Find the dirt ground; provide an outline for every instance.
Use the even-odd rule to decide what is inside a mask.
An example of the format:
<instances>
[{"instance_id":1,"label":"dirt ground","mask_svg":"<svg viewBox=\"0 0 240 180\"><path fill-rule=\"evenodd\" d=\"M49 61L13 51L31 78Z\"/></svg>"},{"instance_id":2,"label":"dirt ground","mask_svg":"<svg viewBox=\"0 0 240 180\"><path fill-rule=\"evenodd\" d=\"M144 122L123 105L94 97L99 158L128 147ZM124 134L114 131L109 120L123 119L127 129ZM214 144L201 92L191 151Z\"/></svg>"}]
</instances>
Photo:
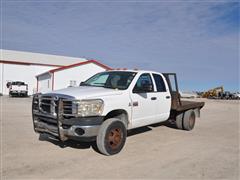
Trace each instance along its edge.
<instances>
[{"instance_id":1,"label":"dirt ground","mask_svg":"<svg viewBox=\"0 0 240 180\"><path fill-rule=\"evenodd\" d=\"M194 130L189 132L168 127L164 125L155 125L137 129L131 132L127 139L124 149L118 154L114 156L105 156L98 153L95 150L94 144L84 143L77 144L70 142L63 144L34 133L32 125L31 112L31 98L16 98L0 97L1 111L1 137L2 179L84 179L88 178L95 179L157 179L239 179L239 101L211 100L201 99L207 103L201 112L201 118L197 120L196 125Z\"/></svg>"}]
</instances>

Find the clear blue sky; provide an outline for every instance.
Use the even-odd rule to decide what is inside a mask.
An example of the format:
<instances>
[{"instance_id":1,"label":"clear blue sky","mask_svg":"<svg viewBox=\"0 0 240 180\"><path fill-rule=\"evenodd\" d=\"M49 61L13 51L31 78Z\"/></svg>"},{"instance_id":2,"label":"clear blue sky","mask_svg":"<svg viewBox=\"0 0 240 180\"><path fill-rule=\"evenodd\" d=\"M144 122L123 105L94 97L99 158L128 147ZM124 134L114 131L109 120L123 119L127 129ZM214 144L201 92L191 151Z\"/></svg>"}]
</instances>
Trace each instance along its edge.
<instances>
[{"instance_id":1,"label":"clear blue sky","mask_svg":"<svg viewBox=\"0 0 240 180\"><path fill-rule=\"evenodd\" d=\"M183 2L177 1L169 3L169 2L144 1L140 2L107 1L103 2L55 1L13 1L10 0L2 2L2 48L16 50L71 56L93 58L101 62L114 68L135 68L165 72L177 72L181 90L205 90L220 85L224 85L225 89L234 91L239 90L239 2L235 1L229 3L222 1L194 3L196 2Z\"/></svg>"}]
</instances>

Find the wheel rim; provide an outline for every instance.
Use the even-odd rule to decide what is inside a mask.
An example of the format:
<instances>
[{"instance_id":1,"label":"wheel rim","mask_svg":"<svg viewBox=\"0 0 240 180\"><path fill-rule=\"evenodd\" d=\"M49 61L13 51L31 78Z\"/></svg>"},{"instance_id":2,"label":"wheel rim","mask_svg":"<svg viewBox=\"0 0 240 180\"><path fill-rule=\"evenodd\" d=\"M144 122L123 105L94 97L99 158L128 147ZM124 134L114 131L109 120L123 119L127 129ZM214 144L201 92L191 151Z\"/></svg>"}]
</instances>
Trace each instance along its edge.
<instances>
[{"instance_id":1,"label":"wheel rim","mask_svg":"<svg viewBox=\"0 0 240 180\"><path fill-rule=\"evenodd\" d=\"M193 128L195 121L195 116L196 115L192 114L191 115L189 118L189 122L190 128Z\"/></svg>"},{"instance_id":2,"label":"wheel rim","mask_svg":"<svg viewBox=\"0 0 240 180\"><path fill-rule=\"evenodd\" d=\"M120 145L122 142L122 138L123 140L122 136L123 134L120 128L115 128L111 129L109 133L107 138L108 144L111 149L117 149Z\"/></svg>"}]
</instances>

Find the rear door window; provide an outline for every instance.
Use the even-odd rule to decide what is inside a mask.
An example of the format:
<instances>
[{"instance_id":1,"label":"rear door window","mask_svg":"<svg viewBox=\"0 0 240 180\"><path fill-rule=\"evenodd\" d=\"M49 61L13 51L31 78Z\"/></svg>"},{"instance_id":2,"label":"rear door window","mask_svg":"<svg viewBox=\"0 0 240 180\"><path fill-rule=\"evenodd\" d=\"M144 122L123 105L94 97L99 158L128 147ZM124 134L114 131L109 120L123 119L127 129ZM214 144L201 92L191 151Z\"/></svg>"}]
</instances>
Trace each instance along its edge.
<instances>
[{"instance_id":1,"label":"rear door window","mask_svg":"<svg viewBox=\"0 0 240 180\"><path fill-rule=\"evenodd\" d=\"M163 79L161 75L157 74L153 74L154 79L156 84L157 92L166 92L166 87Z\"/></svg>"}]
</instances>

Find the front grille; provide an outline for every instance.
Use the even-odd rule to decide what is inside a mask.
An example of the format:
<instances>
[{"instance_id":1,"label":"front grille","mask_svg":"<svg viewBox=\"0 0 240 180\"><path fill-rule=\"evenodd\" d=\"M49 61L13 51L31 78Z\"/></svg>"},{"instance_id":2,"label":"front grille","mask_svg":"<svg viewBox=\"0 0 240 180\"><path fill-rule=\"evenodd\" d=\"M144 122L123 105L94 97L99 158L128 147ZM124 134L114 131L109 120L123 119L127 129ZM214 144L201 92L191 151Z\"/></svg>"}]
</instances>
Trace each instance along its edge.
<instances>
[{"instance_id":1,"label":"front grille","mask_svg":"<svg viewBox=\"0 0 240 180\"><path fill-rule=\"evenodd\" d=\"M75 100L67 99L63 99L63 114L64 118L69 118L76 117L77 112L78 104Z\"/></svg>"},{"instance_id":2,"label":"front grille","mask_svg":"<svg viewBox=\"0 0 240 180\"><path fill-rule=\"evenodd\" d=\"M43 99L40 101L40 105L39 105L41 110L46 113L52 114L51 113L52 104L51 100L47 99Z\"/></svg>"},{"instance_id":3,"label":"front grille","mask_svg":"<svg viewBox=\"0 0 240 180\"><path fill-rule=\"evenodd\" d=\"M39 103L39 111L46 114L56 116L57 114L57 112L58 108L57 110L58 99L57 97L47 96L42 96L41 98L40 96Z\"/></svg>"},{"instance_id":4,"label":"front grille","mask_svg":"<svg viewBox=\"0 0 240 180\"><path fill-rule=\"evenodd\" d=\"M73 111L73 102L68 100L63 100L63 114L67 115L71 115Z\"/></svg>"},{"instance_id":5,"label":"front grille","mask_svg":"<svg viewBox=\"0 0 240 180\"><path fill-rule=\"evenodd\" d=\"M57 106L59 101L57 97L49 96L37 96L33 98L33 113L39 116L41 116L56 119L57 117L58 108Z\"/></svg>"},{"instance_id":6,"label":"front grille","mask_svg":"<svg viewBox=\"0 0 240 180\"><path fill-rule=\"evenodd\" d=\"M65 118L70 118L75 117L77 106L77 105L73 99L69 99L64 97L59 97L55 95L56 96L49 96L43 95L41 96L37 96L33 98L33 111L35 115L43 117L57 119L57 114L64 117ZM59 105L60 107L60 108L58 107Z\"/></svg>"},{"instance_id":7,"label":"front grille","mask_svg":"<svg viewBox=\"0 0 240 180\"><path fill-rule=\"evenodd\" d=\"M38 119L40 121L51 125L55 125L56 127L57 123L57 120L52 118L47 118L43 116L39 116Z\"/></svg>"}]
</instances>

